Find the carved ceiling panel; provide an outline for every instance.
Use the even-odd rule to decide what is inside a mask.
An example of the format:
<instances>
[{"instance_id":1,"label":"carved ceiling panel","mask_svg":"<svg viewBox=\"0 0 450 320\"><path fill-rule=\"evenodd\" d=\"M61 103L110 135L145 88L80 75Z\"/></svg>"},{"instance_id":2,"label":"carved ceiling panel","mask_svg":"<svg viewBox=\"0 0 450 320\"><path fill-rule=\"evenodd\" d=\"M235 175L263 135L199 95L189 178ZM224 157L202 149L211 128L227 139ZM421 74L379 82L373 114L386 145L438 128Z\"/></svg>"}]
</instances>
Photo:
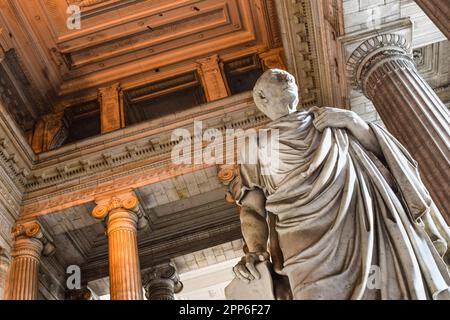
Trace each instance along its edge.
<instances>
[{"instance_id":1,"label":"carved ceiling panel","mask_svg":"<svg viewBox=\"0 0 450 320\"><path fill-rule=\"evenodd\" d=\"M22 55L42 54L42 67L48 69L47 73L55 76L58 96L77 95L83 92L96 90L101 85L120 81L124 87L137 85L136 81L145 82L155 77L155 70L189 64L194 67L196 59L215 53L233 57L282 45L281 38L277 28L276 15L273 0L139 0L18 0L13 3L3 4L15 10L13 19L20 22L16 25L10 25L8 29L14 34L14 28L22 28L35 48L35 52L21 52ZM79 6L81 13L79 28L69 27L68 22L76 18L76 12L67 11L69 5ZM25 62L33 60L26 58Z\"/></svg>"}]
</instances>

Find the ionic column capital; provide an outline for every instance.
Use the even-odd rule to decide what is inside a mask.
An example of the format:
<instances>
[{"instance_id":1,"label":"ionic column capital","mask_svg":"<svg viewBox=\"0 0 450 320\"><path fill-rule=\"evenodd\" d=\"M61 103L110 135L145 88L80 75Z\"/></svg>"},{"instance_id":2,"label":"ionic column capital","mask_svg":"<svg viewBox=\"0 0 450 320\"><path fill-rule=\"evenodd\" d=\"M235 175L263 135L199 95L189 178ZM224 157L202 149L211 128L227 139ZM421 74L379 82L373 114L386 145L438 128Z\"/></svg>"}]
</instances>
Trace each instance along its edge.
<instances>
[{"instance_id":1,"label":"ionic column capital","mask_svg":"<svg viewBox=\"0 0 450 320\"><path fill-rule=\"evenodd\" d=\"M19 223L15 225L12 230L12 236L15 241L11 255L13 257L24 255L31 256L35 258L40 259L40 255L48 256L52 255L55 251L55 246L50 238L44 232L41 224L36 221L31 221L33 222Z\"/></svg>"},{"instance_id":2,"label":"ionic column capital","mask_svg":"<svg viewBox=\"0 0 450 320\"><path fill-rule=\"evenodd\" d=\"M93 209L92 216L97 219L102 220L107 220L109 224L120 217L130 219L136 223L138 229L143 229L148 226L148 221L140 205L137 197L133 191L125 191L127 192L116 193L103 196L95 199L97 206Z\"/></svg>"},{"instance_id":3,"label":"ionic column capital","mask_svg":"<svg viewBox=\"0 0 450 320\"><path fill-rule=\"evenodd\" d=\"M143 273L143 285L146 292L146 296L148 300L174 300L174 294L181 292L183 288L183 284L180 280L176 267L173 263L167 263L152 268Z\"/></svg>"}]
</instances>

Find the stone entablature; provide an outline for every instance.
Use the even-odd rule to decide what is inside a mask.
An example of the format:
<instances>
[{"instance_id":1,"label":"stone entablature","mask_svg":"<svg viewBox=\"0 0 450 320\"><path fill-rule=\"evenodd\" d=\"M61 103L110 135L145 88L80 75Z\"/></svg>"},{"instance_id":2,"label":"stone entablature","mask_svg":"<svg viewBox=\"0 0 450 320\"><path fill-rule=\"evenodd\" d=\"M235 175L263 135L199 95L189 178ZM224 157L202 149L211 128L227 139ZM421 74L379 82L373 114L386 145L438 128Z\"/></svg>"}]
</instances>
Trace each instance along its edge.
<instances>
[{"instance_id":1,"label":"stone entablature","mask_svg":"<svg viewBox=\"0 0 450 320\"><path fill-rule=\"evenodd\" d=\"M39 155L32 175L27 183L21 218L25 219L59 210L78 204L91 201L98 195L107 192L112 192L119 189L135 188L206 167L208 165L191 165L177 166L172 163L171 152L176 143L171 141L173 130L186 127L192 134L194 121L202 121L203 129L216 128L223 132L228 128L244 129L259 127L267 123L268 118L256 111L251 93L245 93L191 109L187 112L133 126L82 142Z\"/></svg>"}]
</instances>

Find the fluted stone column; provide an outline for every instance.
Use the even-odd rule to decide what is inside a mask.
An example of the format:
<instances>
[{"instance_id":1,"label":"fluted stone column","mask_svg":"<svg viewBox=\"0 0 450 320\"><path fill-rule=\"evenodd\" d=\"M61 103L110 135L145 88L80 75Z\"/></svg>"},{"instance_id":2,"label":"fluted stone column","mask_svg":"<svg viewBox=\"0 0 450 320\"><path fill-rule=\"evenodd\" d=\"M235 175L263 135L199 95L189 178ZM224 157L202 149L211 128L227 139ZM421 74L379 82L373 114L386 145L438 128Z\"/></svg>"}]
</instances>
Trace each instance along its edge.
<instances>
[{"instance_id":1,"label":"fluted stone column","mask_svg":"<svg viewBox=\"0 0 450 320\"><path fill-rule=\"evenodd\" d=\"M107 229L109 261L109 268L110 290L111 300L143 300L141 276L138 253L137 238L137 230L143 228L147 225L147 221L141 212L137 197L132 193L123 193L96 200L97 204L93 212L93 216L98 219L105 219Z\"/></svg>"},{"instance_id":2,"label":"fluted stone column","mask_svg":"<svg viewBox=\"0 0 450 320\"><path fill-rule=\"evenodd\" d=\"M446 107L416 70L409 45L406 39L399 35L393 34L384 34L368 39L355 50L348 61L347 68L355 88L361 90L373 103L387 128L409 151L419 164L422 178L436 204L450 223L450 198L448 192L448 187L450 179L450 116Z\"/></svg>"},{"instance_id":3,"label":"fluted stone column","mask_svg":"<svg viewBox=\"0 0 450 320\"><path fill-rule=\"evenodd\" d=\"M153 268L144 273L143 277L143 281L146 294L146 298L149 300L175 300L175 295L183 290L183 285L180 280L177 271L175 267L171 262L167 264L161 265Z\"/></svg>"},{"instance_id":4,"label":"fluted stone column","mask_svg":"<svg viewBox=\"0 0 450 320\"><path fill-rule=\"evenodd\" d=\"M0 247L0 300L3 300L5 297L5 291L7 276L7 272L9 267L10 261L9 257L5 249Z\"/></svg>"},{"instance_id":5,"label":"fluted stone column","mask_svg":"<svg viewBox=\"0 0 450 320\"><path fill-rule=\"evenodd\" d=\"M15 240L11 254L12 260L9 273L6 296L6 300L36 300L38 295L38 276L39 266L42 255L47 256L52 254L55 248L51 242L44 236L40 224L36 222L16 225L13 231L13 236Z\"/></svg>"}]
</instances>

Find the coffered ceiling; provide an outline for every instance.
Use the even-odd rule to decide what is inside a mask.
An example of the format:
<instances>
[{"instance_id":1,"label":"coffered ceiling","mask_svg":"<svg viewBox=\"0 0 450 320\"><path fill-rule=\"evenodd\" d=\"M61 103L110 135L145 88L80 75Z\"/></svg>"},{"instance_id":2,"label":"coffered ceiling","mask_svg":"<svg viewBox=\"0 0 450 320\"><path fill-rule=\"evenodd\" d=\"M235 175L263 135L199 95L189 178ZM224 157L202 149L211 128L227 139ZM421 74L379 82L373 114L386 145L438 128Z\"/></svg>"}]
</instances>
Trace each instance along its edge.
<instances>
[{"instance_id":1,"label":"coffered ceiling","mask_svg":"<svg viewBox=\"0 0 450 320\"><path fill-rule=\"evenodd\" d=\"M197 60L212 54L220 54L223 60L227 60L281 46L273 0L98 0L2 0L0 6L0 22L2 36L9 45L2 44L4 52L13 47L18 53L20 64L31 83L42 96L47 111L63 109L75 101L96 95L99 87L120 81L123 88L131 88L195 69ZM81 10L80 28L70 30L67 23L72 20L68 5L78 5Z\"/></svg>"}]
</instances>

